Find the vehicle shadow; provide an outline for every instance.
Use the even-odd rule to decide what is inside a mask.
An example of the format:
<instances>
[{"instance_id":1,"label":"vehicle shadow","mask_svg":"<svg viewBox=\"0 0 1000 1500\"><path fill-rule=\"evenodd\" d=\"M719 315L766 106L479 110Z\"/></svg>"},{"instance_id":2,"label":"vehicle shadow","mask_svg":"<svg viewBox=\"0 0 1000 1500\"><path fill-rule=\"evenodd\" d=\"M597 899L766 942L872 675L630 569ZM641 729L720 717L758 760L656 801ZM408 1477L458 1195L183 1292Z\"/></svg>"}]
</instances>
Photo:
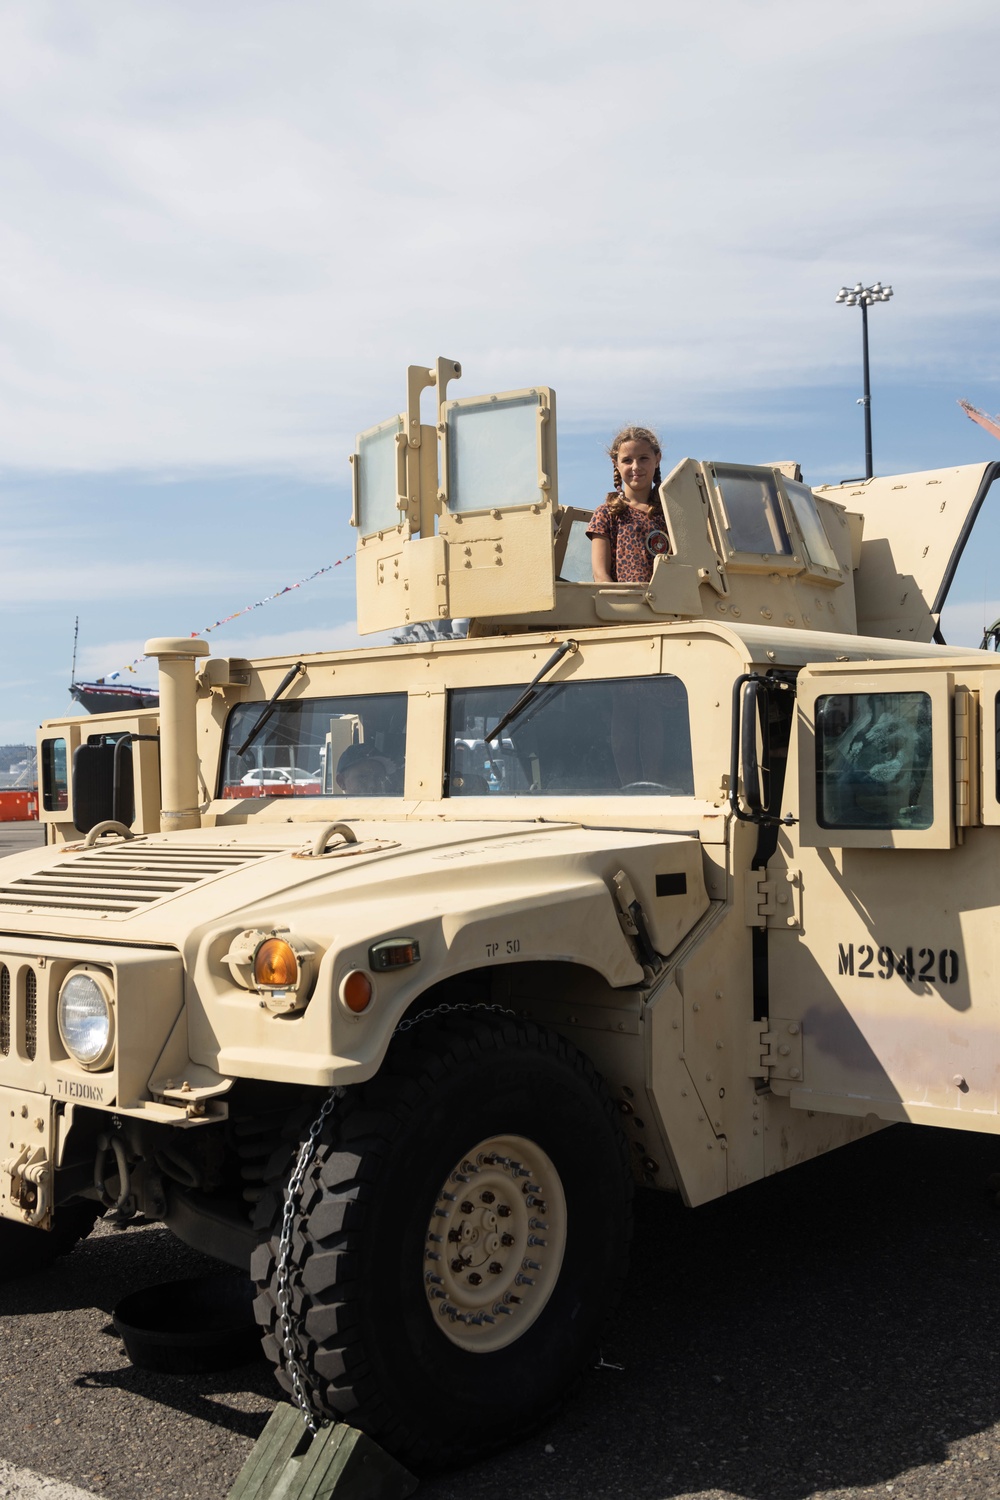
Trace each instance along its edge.
<instances>
[{"instance_id":1,"label":"vehicle shadow","mask_svg":"<svg viewBox=\"0 0 1000 1500\"><path fill-rule=\"evenodd\" d=\"M222 1394L251 1391L276 1401L282 1396L262 1355L259 1361L212 1374L169 1375L142 1370L130 1364L117 1369L85 1372L73 1381L74 1386L82 1390L117 1390L141 1397L180 1414L256 1441L268 1420L269 1413L246 1412L217 1399Z\"/></svg>"},{"instance_id":2,"label":"vehicle shadow","mask_svg":"<svg viewBox=\"0 0 1000 1500\"><path fill-rule=\"evenodd\" d=\"M1000 1147L988 1137L900 1126L694 1212L667 1196L640 1194L630 1280L602 1356L609 1366L590 1371L553 1424L507 1455L422 1485L426 1500L479 1500L517 1493L563 1499L627 1494L641 1500L720 1491L759 1500L788 1500L888 1482L910 1469L946 1460L949 1446L1000 1421L1000 1394L995 1376L1000 1347L1000 1312L994 1299L1000 1219L984 1180L1000 1163Z\"/></svg>"},{"instance_id":3,"label":"vehicle shadow","mask_svg":"<svg viewBox=\"0 0 1000 1500\"><path fill-rule=\"evenodd\" d=\"M799 1500L890 1483L909 1470L946 1461L949 1447L1000 1424L1000 1310L993 1295L1000 1238L1000 1216L984 1181L1000 1164L1000 1145L989 1137L900 1126L692 1212L669 1195L639 1194L632 1264L599 1367L587 1372L554 1421L509 1450L479 1464L423 1481L425 1500L508 1500L512 1494L558 1500L626 1495L641 1500L722 1493L752 1500ZM87 1309L110 1310L134 1288L219 1268L153 1225L120 1231L106 1222L56 1268L0 1287L2 1315L61 1313L85 1331ZM282 1399L266 1362L204 1376L164 1376L126 1366L109 1320L90 1351L79 1343L75 1380L84 1421L94 1394L117 1391L136 1401L251 1441L259 1435L268 1412L239 1410L240 1399ZM988 1478L1000 1475L996 1446ZM128 1494L123 1478L105 1492ZM238 1442L227 1462L242 1463ZM75 1477L69 1453L64 1475Z\"/></svg>"}]
</instances>

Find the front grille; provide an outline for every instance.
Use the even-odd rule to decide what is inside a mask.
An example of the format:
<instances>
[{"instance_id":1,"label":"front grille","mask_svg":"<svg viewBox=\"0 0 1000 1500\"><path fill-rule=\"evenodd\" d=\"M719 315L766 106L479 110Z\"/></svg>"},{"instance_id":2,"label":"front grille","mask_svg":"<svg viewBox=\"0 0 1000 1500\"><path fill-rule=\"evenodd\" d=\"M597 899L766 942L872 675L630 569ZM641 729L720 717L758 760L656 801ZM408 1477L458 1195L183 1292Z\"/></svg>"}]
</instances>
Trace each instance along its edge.
<instances>
[{"instance_id":1,"label":"front grille","mask_svg":"<svg viewBox=\"0 0 1000 1500\"><path fill-rule=\"evenodd\" d=\"M17 1086L23 1065L41 1059L46 1031L39 1018L44 1013L52 970L36 967L40 961L4 953L0 957L0 1082Z\"/></svg>"},{"instance_id":2,"label":"front grille","mask_svg":"<svg viewBox=\"0 0 1000 1500\"><path fill-rule=\"evenodd\" d=\"M0 964L0 1055L9 1057L11 1036L11 991L10 972L5 964Z\"/></svg>"},{"instance_id":3,"label":"front grille","mask_svg":"<svg viewBox=\"0 0 1000 1500\"><path fill-rule=\"evenodd\" d=\"M30 1061L34 1061L37 1053L37 978L34 969L28 969L25 979L25 1013L24 1040L25 1056Z\"/></svg>"},{"instance_id":4,"label":"front grille","mask_svg":"<svg viewBox=\"0 0 1000 1500\"><path fill-rule=\"evenodd\" d=\"M49 868L0 885L0 906L85 914L100 913L125 915L144 909L196 886L281 852L273 848L184 846L176 843L151 843L138 839L105 848L73 852Z\"/></svg>"}]
</instances>

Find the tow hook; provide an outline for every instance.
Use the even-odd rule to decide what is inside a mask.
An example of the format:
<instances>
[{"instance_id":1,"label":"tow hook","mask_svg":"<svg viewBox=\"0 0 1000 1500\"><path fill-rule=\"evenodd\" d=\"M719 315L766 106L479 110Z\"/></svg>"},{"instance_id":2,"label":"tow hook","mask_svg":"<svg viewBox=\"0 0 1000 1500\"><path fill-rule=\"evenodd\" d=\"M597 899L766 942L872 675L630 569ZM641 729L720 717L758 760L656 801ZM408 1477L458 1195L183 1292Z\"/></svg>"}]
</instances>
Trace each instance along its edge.
<instances>
[{"instance_id":1,"label":"tow hook","mask_svg":"<svg viewBox=\"0 0 1000 1500\"><path fill-rule=\"evenodd\" d=\"M105 1207L113 1210L126 1217L132 1217L136 1211L131 1189L131 1175L123 1141L119 1135L103 1132L98 1137L94 1173L94 1184ZM114 1155L115 1167L109 1175L106 1171L106 1159L109 1151ZM109 1184L116 1175L118 1183L117 1195L112 1195Z\"/></svg>"},{"instance_id":2,"label":"tow hook","mask_svg":"<svg viewBox=\"0 0 1000 1500\"><path fill-rule=\"evenodd\" d=\"M7 1159L0 1165L3 1175L10 1178L9 1198L11 1203L20 1208L26 1223L35 1226L41 1224L51 1212L51 1166L44 1147L23 1145L15 1156Z\"/></svg>"}]
</instances>

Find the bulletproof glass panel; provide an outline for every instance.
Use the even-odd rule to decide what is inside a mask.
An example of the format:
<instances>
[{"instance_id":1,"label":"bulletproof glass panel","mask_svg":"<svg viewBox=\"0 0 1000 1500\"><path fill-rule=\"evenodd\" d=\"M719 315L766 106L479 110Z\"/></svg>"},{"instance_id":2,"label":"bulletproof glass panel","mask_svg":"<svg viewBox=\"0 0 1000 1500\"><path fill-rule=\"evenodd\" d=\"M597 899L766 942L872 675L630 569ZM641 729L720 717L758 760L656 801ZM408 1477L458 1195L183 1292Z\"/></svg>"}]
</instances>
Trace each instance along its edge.
<instances>
[{"instance_id":1,"label":"bulletproof glass panel","mask_svg":"<svg viewBox=\"0 0 1000 1500\"><path fill-rule=\"evenodd\" d=\"M921 691L827 695L816 699L816 739L817 821L823 828L927 829L933 823L932 724L930 695Z\"/></svg>"},{"instance_id":2,"label":"bulletproof glass panel","mask_svg":"<svg viewBox=\"0 0 1000 1500\"><path fill-rule=\"evenodd\" d=\"M396 437L403 429L403 419L397 416L358 436L358 470L357 481L358 531L364 536L396 527L400 523L401 513L398 507Z\"/></svg>"},{"instance_id":3,"label":"bulletproof glass panel","mask_svg":"<svg viewBox=\"0 0 1000 1500\"><path fill-rule=\"evenodd\" d=\"M523 711L503 730L499 741L485 738L523 690L523 684L455 690L449 696L447 795L558 795L591 796L612 794L693 796L694 785L687 696L683 682L672 676L541 684Z\"/></svg>"},{"instance_id":4,"label":"bulletproof glass panel","mask_svg":"<svg viewBox=\"0 0 1000 1500\"><path fill-rule=\"evenodd\" d=\"M584 520L573 520L559 575L560 580L568 582L591 582L593 577L590 539L586 536L588 522Z\"/></svg>"},{"instance_id":5,"label":"bulletproof glass panel","mask_svg":"<svg viewBox=\"0 0 1000 1500\"><path fill-rule=\"evenodd\" d=\"M761 555L791 554L792 549L781 512L775 479L772 472L724 465L714 465L713 470L717 488L723 504L727 524L729 544L737 552Z\"/></svg>"},{"instance_id":6,"label":"bulletproof glass panel","mask_svg":"<svg viewBox=\"0 0 1000 1500\"><path fill-rule=\"evenodd\" d=\"M784 483L792 509L802 534L808 556L816 566L839 571L838 560L828 538L811 489L804 484L785 478Z\"/></svg>"},{"instance_id":7,"label":"bulletproof glass panel","mask_svg":"<svg viewBox=\"0 0 1000 1500\"><path fill-rule=\"evenodd\" d=\"M453 513L529 505L546 498L539 485L538 443L539 399L537 394L455 405L446 411L448 431L448 507Z\"/></svg>"}]
</instances>

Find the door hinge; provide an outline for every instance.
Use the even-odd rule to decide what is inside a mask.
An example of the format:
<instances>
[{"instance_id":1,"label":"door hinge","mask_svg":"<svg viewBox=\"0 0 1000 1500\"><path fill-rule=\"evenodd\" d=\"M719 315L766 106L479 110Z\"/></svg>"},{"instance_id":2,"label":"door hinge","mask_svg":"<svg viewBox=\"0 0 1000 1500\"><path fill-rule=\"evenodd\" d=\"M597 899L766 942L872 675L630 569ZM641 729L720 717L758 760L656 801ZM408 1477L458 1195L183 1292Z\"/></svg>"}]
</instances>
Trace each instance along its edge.
<instances>
[{"instance_id":1,"label":"door hinge","mask_svg":"<svg viewBox=\"0 0 1000 1500\"><path fill-rule=\"evenodd\" d=\"M801 930L801 873L798 869L783 868L776 871L765 870L751 870L747 872L745 890L745 921L748 926L781 928L789 930Z\"/></svg>"},{"instance_id":2,"label":"door hinge","mask_svg":"<svg viewBox=\"0 0 1000 1500\"><path fill-rule=\"evenodd\" d=\"M749 1075L771 1081L801 1082L803 1077L803 1053L802 1024L797 1021L770 1018L765 1020L751 1023Z\"/></svg>"},{"instance_id":3,"label":"door hinge","mask_svg":"<svg viewBox=\"0 0 1000 1500\"><path fill-rule=\"evenodd\" d=\"M956 687L954 697L954 785L955 825L960 828L976 825L980 820L980 782L979 749L980 744L979 693L960 685Z\"/></svg>"}]
</instances>

